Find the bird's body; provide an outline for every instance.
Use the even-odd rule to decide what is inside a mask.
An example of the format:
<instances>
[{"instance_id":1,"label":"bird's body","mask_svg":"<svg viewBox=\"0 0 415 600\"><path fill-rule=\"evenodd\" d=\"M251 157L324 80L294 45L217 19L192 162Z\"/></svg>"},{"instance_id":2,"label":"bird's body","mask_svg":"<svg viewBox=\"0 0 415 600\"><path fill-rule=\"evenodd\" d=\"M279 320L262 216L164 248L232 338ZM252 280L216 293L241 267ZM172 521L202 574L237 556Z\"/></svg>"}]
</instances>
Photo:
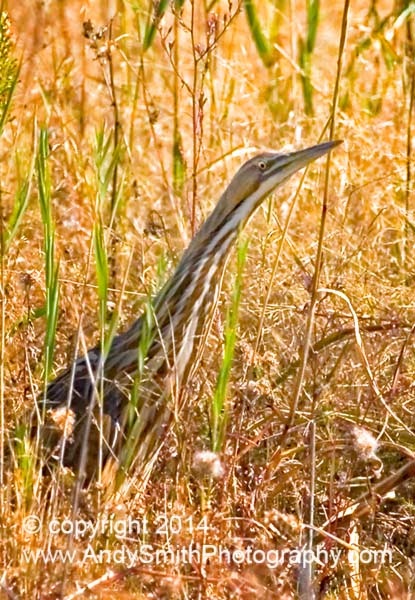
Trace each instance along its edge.
<instances>
[{"instance_id":1,"label":"bird's body","mask_svg":"<svg viewBox=\"0 0 415 600\"><path fill-rule=\"evenodd\" d=\"M244 164L234 177L213 211L190 243L174 273L142 315L128 330L114 338L106 357L102 358L100 346L95 347L56 379L50 383L40 404L46 422L43 426L51 453L59 457L64 464L82 472L90 478L109 453L122 458L124 464L144 460L154 453L172 414L177 408L176 402L192 371L197 365L201 341L211 321L229 251L240 230L262 201L279 185L294 173L335 146L339 142L329 142L297 152L286 154L265 153L254 158ZM56 426L56 413L63 410L69 414L73 424L69 429Z\"/></svg>"}]
</instances>

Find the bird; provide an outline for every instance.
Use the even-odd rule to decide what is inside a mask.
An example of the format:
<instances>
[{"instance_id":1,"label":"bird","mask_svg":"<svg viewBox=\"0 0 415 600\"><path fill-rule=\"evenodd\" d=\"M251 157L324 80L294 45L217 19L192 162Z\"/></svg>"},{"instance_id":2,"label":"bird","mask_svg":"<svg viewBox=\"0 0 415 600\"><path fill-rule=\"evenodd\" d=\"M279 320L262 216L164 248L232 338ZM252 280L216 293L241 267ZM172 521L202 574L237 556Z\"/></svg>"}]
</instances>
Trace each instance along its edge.
<instances>
[{"instance_id":1,"label":"bird","mask_svg":"<svg viewBox=\"0 0 415 600\"><path fill-rule=\"evenodd\" d=\"M42 444L45 449L45 463L59 462L88 480L93 479L110 457L126 471L133 465L155 460L173 416L179 412L183 391L197 369L203 348L202 344L211 325L230 251L239 233L264 200L295 173L329 152L342 141L333 140L288 153L264 152L245 162L233 177L213 210L192 239L172 275L145 308L144 312L126 331L115 336L106 352L99 343L48 384L38 402Z\"/></svg>"}]
</instances>

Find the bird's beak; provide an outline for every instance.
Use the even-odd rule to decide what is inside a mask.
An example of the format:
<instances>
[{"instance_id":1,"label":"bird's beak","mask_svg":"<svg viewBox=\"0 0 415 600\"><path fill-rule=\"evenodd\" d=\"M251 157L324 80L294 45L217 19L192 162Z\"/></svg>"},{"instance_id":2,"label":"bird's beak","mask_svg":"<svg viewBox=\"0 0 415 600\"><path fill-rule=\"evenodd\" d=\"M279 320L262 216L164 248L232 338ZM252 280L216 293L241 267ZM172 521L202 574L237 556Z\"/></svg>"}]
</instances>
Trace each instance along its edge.
<instances>
[{"instance_id":1,"label":"bird's beak","mask_svg":"<svg viewBox=\"0 0 415 600\"><path fill-rule=\"evenodd\" d=\"M342 140L335 140L333 141L325 142L302 150L284 154L277 155L273 160L268 171L266 172L267 177L278 173L282 176L280 181L285 179L297 171L308 165L311 162L329 152L335 147L342 143Z\"/></svg>"}]
</instances>

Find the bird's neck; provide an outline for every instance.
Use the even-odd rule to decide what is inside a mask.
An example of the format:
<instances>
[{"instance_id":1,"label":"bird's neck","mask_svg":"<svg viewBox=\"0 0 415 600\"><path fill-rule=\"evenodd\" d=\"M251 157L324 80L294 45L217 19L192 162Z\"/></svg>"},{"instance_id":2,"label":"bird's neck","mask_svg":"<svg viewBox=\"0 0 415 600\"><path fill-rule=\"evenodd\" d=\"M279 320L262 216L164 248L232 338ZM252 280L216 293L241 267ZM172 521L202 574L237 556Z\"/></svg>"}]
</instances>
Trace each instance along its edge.
<instances>
[{"instance_id":1,"label":"bird's neck","mask_svg":"<svg viewBox=\"0 0 415 600\"><path fill-rule=\"evenodd\" d=\"M189 246L183 255L174 273L157 296L155 302L156 310L162 309L163 305L166 301L171 304L170 309L175 311L174 306L179 306L181 312L184 304L191 302L187 308L191 309L193 293L202 302L203 298L208 299L210 289L220 282L217 272L222 269L231 247L238 234L241 224L241 214L233 213L226 217L224 211L226 192L213 211L203 224L192 240Z\"/></svg>"},{"instance_id":2,"label":"bird's neck","mask_svg":"<svg viewBox=\"0 0 415 600\"><path fill-rule=\"evenodd\" d=\"M154 300L155 319L160 338L175 370L177 379L181 380L186 377L189 368L194 359L205 329L209 327L220 288L223 270L231 247L239 231L230 223L219 228L214 227L214 212L193 239L178 265L173 275Z\"/></svg>"},{"instance_id":3,"label":"bird's neck","mask_svg":"<svg viewBox=\"0 0 415 600\"><path fill-rule=\"evenodd\" d=\"M147 367L156 380L158 375L162 376L174 369L175 379L178 384L185 382L191 366L197 362L195 359L205 332L210 326L221 283L223 271L232 245L238 234L239 228L232 217L228 220L222 218L217 206L195 236L185 252L172 276L166 283L151 303L151 315L144 315L130 327L128 331L117 337L106 362L111 366L113 357L117 361L118 346L128 347L128 354L125 359L125 372L134 372L137 367L137 349L143 337L150 340L150 345L145 349Z\"/></svg>"},{"instance_id":4,"label":"bird's neck","mask_svg":"<svg viewBox=\"0 0 415 600\"><path fill-rule=\"evenodd\" d=\"M221 232L209 232L202 226L183 255L172 276L155 298L154 305L158 323L164 323L163 315L167 307L171 320L179 324L190 315L196 313L195 304L198 308L211 300L211 294L220 283L220 275L233 242L237 235L237 230L224 237Z\"/></svg>"}]
</instances>

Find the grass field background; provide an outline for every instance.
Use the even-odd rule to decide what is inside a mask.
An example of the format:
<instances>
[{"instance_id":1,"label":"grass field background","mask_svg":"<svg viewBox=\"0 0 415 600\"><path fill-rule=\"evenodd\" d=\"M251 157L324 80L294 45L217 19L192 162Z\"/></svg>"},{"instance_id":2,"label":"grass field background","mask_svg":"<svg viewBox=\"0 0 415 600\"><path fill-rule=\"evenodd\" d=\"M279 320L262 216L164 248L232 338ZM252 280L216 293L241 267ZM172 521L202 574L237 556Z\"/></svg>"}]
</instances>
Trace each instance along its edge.
<instances>
[{"instance_id":1,"label":"grass field background","mask_svg":"<svg viewBox=\"0 0 415 600\"><path fill-rule=\"evenodd\" d=\"M413 5L407 1L299 2L292 0L244 1L38 1L3 1L0 40L0 209L1 241L0 288L1 598L313 598L412 598L414 593L414 322L413 100L415 86ZM73 509L74 474L62 468L56 476L44 477L30 432L30 416L46 382L72 361L77 345L81 353L99 340L116 318L120 331L141 314L148 297L169 277L181 254L239 166L258 151L299 149L329 138L345 140L326 160L312 164L305 177L297 175L262 206L247 228L229 263L219 306L200 367L188 390L189 398L146 488L131 485L125 495L110 495L101 481L82 491L76 514ZM210 560L135 562L113 552L150 545L152 551L188 547L191 542L239 551L286 552L303 547L339 551L339 558L306 566L265 561ZM65 531L50 531L50 523L125 521L134 516L136 528L119 537L108 526L76 537ZM390 552L385 560L358 561L362 550ZM27 552L76 552L70 560L53 554L48 562ZM28 531L28 517L38 517L38 531ZM217 378L232 363L228 384ZM286 422L292 424L287 436L281 433Z\"/></svg>"}]
</instances>

